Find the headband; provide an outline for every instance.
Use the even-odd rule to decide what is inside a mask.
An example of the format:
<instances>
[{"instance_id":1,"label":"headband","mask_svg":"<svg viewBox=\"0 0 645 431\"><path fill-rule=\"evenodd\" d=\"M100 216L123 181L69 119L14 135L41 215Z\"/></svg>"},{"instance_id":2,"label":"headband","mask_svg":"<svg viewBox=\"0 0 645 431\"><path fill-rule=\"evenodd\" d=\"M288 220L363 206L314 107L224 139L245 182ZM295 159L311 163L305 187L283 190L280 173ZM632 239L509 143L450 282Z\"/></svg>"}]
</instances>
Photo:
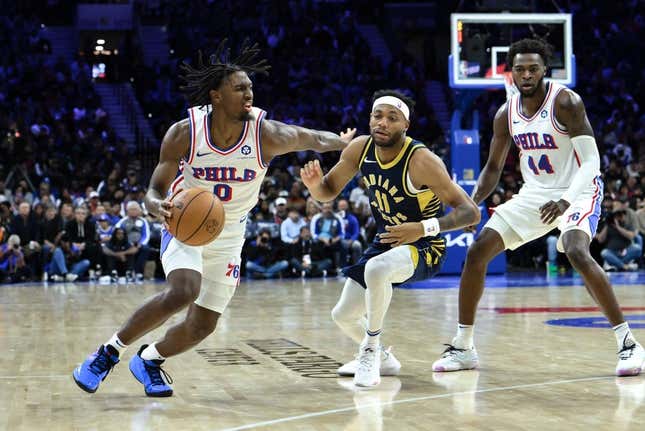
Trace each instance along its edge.
<instances>
[{"instance_id":1,"label":"headband","mask_svg":"<svg viewBox=\"0 0 645 431\"><path fill-rule=\"evenodd\" d=\"M410 110L406 103L400 99L394 96L383 96L375 100L373 104L372 111L378 105L383 104L387 104L393 106L402 112L406 120L409 120Z\"/></svg>"}]
</instances>

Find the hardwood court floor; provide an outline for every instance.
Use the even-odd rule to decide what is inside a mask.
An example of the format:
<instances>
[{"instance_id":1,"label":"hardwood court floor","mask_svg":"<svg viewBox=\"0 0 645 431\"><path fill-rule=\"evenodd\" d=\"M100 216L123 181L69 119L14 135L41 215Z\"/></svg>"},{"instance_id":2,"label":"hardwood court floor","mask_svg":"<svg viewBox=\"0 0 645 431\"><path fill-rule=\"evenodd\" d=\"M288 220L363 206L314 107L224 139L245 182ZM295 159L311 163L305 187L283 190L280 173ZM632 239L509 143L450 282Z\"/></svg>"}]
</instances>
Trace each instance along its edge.
<instances>
[{"instance_id":1,"label":"hardwood court floor","mask_svg":"<svg viewBox=\"0 0 645 431\"><path fill-rule=\"evenodd\" d=\"M576 279L546 280L540 277L493 277L482 301L477 323L476 341L482 363L481 370L433 375L430 367L454 333L457 313L457 278L440 277L414 289L396 289L384 331L384 342L392 345L403 366L401 376L383 378L380 386L370 390L354 390L350 378L337 378L333 372L339 364L352 358L357 348L337 330L329 315L343 284L341 279L257 281L243 282L215 333L196 349L168 361L165 368L174 377L174 397L163 399L147 398L128 370L127 362L140 343L125 352L123 360L93 396L82 391L72 382L71 371L86 355L104 341L144 298L164 288L163 284L108 286L81 284L0 286L0 430L240 430L244 429L305 430L642 430L645 423L645 377L614 378L616 344L610 329L589 327L603 323L584 289ZM645 327L645 289L643 273L612 277L617 294L633 326ZM633 330L642 343L645 339L645 329ZM141 341L153 341L161 328ZM579 325L558 327L545 321L554 323Z\"/></svg>"}]
</instances>

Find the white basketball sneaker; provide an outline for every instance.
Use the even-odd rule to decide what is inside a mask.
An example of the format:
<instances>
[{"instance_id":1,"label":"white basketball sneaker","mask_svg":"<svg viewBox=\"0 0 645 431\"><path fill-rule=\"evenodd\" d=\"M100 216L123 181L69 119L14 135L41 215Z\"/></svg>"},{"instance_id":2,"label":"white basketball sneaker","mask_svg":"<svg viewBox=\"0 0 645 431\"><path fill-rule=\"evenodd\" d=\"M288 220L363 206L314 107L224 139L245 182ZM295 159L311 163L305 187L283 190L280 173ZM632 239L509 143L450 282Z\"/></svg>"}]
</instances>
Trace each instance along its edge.
<instances>
[{"instance_id":1,"label":"white basketball sneaker","mask_svg":"<svg viewBox=\"0 0 645 431\"><path fill-rule=\"evenodd\" d=\"M444 372L464 370L474 369L478 367L479 365L478 355L474 346L470 349L459 349L450 344L448 344L440 359L434 362L432 368L434 372Z\"/></svg>"},{"instance_id":2,"label":"white basketball sneaker","mask_svg":"<svg viewBox=\"0 0 645 431\"><path fill-rule=\"evenodd\" d=\"M380 376L396 376L400 374L401 364L391 351L392 347L390 347L386 350L382 348L381 351ZM337 371L338 375L343 376L348 376L353 377L355 374L358 367L358 354L355 359L339 367Z\"/></svg>"},{"instance_id":3,"label":"white basketball sneaker","mask_svg":"<svg viewBox=\"0 0 645 431\"><path fill-rule=\"evenodd\" d=\"M380 346L368 345L362 345L359 350L358 365L353 381L356 386L365 387L370 387L378 385L380 382Z\"/></svg>"},{"instance_id":4,"label":"white basketball sneaker","mask_svg":"<svg viewBox=\"0 0 645 431\"><path fill-rule=\"evenodd\" d=\"M645 366L645 351L641 345L632 339L625 339L623 343L623 348L618 353L619 359L616 368L616 376L634 376L640 374Z\"/></svg>"}]
</instances>

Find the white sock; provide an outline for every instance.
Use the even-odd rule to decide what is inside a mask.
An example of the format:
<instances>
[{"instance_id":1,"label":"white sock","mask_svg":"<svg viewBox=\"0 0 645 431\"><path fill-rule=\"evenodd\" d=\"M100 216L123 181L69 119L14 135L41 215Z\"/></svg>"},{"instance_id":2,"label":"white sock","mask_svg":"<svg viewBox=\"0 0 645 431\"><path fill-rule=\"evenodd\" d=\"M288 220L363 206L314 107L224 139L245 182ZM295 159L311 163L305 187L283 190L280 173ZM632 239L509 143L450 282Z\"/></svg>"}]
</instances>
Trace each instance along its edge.
<instances>
[{"instance_id":1,"label":"white sock","mask_svg":"<svg viewBox=\"0 0 645 431\"><path fill-rule=\"evenodd\" d=\"M380 346L380 337L381 331L380 329L375 331L366 330L366 334L363 340L362 345L378 346Z\"/></svg>"},{"instance_id":2,"label":"white sock","mask_svg":"<svg viewBox=\"0 0 645 431\"><path fill-rule=\"evenodd\" d=\"M117 332L115 332L111 338L104 345L105 347L110 346L118 352L120 357L121 354L128 346L120 340L117 334Z\"/></svg>"},{"instance_id":3,"label":"white sock","mask_svg":"<svg viewBox=\"0 0 645 431\"><path fill-rule=\"evenodd\" d=\"M632 339L635 343L635 339L630 330L629 326L627 322L624 322L620 324L613 327L619 351L622 349L627 339Z\"/></svg>"},{"instance_id":4,"label":"white sock","mask_svg":"<svg viewBox=\"0 0 645 431\"><path fill-rule=\"evenodd\" d=\"M460 349L469 349L473 348L473 339L474 325L468 325L458 324L457 334L453 341L453 346Z\"/></svg>"},{"instance_id":5,"label":"white sock","mask_svg":"<svg viewBox=\"0 0 645 431\"><path fill-rule=\"evenodd\" d=\"M165 358L157 351L156 347L156 343L153 343L146 347L140 355L142 359L147 360L164 360Z\"/></svg>"}]
</instances>

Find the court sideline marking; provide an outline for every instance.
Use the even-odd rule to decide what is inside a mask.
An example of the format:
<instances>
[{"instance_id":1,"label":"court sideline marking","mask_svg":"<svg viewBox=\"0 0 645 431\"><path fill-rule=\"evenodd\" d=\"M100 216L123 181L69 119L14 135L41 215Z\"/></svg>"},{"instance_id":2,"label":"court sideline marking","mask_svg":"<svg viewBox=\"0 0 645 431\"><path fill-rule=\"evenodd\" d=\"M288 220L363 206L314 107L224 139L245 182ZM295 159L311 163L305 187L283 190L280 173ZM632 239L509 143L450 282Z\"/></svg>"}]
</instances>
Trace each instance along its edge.
<instances>
[{"instance_id":1,"label":"court sideline marking","mask_svg":"<svg viewBox=\"0 0 645 431\"><path fill-rule=\"evenodd\" d=\"M359 407L355 406L327 410L282 418L249 424L237 427L221 429L220 431L237 431L266 426L287 422L352 411L381 405L382 406L417 402L427 400L451 397L456 395L473 394L523 389L537 387L590 381L603 380L616 377L612 376L593 377L537 383L500 387L469 391L457 392L404 399L383 403L379 402L364 404Z\"/></svg>"}]
</instances>

